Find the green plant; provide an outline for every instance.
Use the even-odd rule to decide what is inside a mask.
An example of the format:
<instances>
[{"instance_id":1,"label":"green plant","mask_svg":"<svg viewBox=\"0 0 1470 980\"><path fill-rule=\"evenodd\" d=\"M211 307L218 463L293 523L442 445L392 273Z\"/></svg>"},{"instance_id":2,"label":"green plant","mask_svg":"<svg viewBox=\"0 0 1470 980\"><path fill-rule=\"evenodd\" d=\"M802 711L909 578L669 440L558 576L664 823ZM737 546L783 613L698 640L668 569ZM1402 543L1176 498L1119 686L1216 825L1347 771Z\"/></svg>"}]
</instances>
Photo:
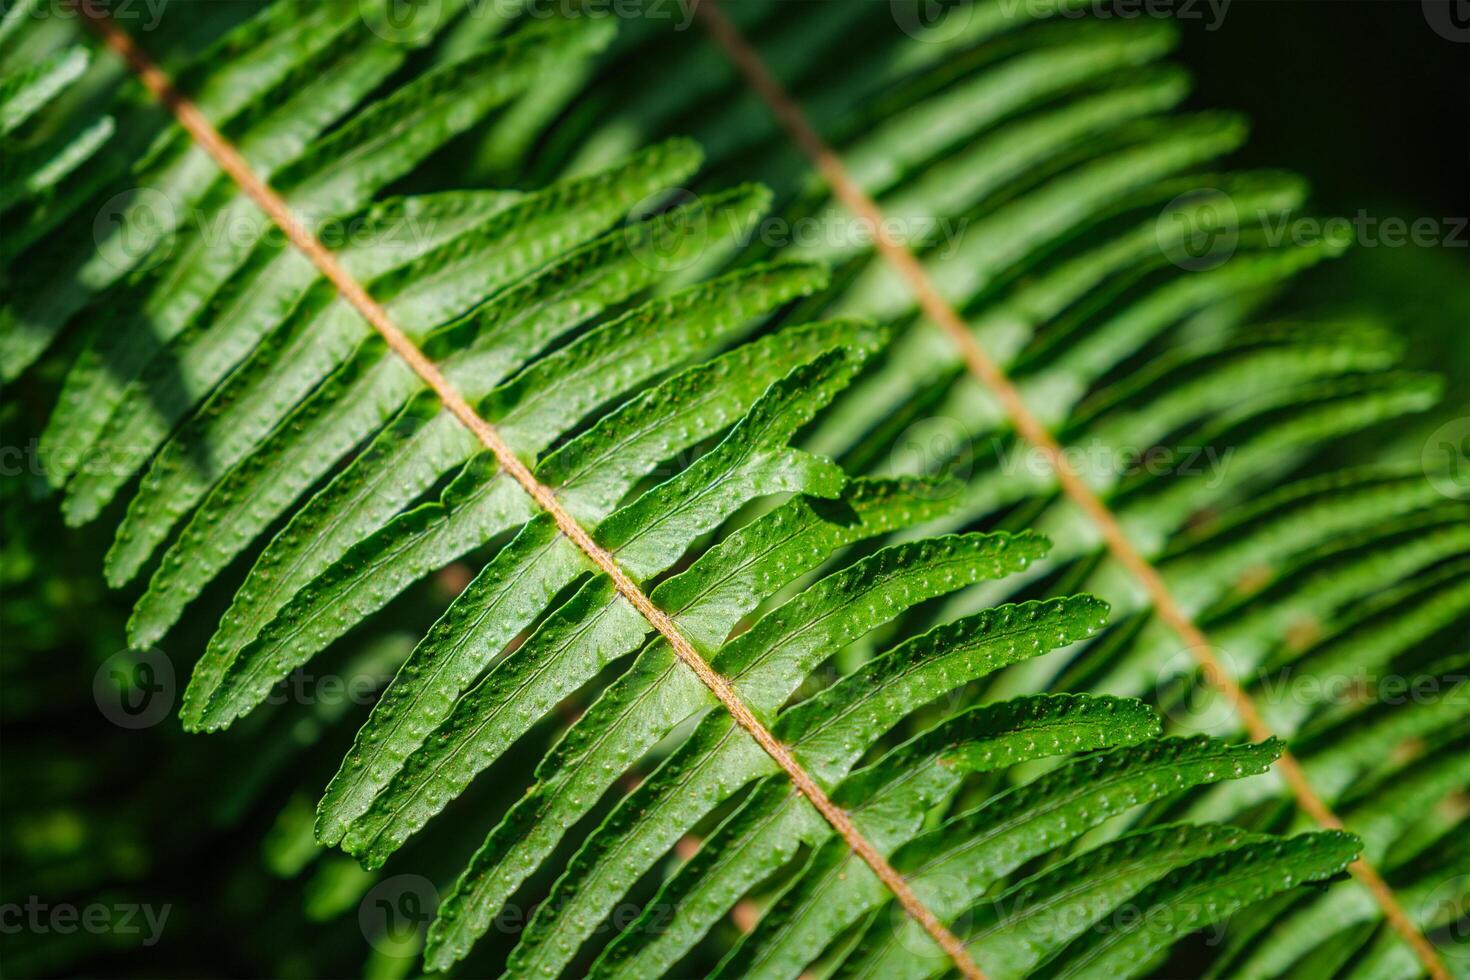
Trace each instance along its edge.
<instances>
[{"instance_id":1,"label":"green plant","mask_svg":"<svg viewBox=\"0 0 1470 980\"><path fill-rule=\"evenodd\" d=\"M1158 966L1176 939L1243 909L1215 968L1274 974L1373 942L1367 968L1414 972L1418 964L1351 882L1319 893L1294 886L1334 878L1364 846L1401 892L1431 894L1467 871L1461 818L1425 813L1464 783L1463 650L1444 643L1466 624L1466 508L1413 466L1311 473L1317 445L1433 405L1435 379L1397 372L1394 335L1367 321L1249 324L1292 274L1338 252L1337 241L1281 245L1271 231L1304 197L1290 175L1197 172L1244 139L1235 117L1165 115L1185 92L1180 74L1152 66L1173 38L1161 25L1038 23L987 7L944 44L904 38L876 5L737 6L743 27L772 37L771 57L886 214L961 226L957 242L916 245L929 274L1064 442L1112 461L1160 445L1231 454L1211 479L1100 467L1087 476L1250 690L1282 666L1307 677L1390 670L1442 683L1442 696L1421 704L1282 703L1269 720L1357 834L1315 830L1265 775L1281 744L1233 744L1238 718L1196 710L1194 664L1044 469L1024 465L1024 445L887 267L853 239L771 240L765 214L835 232L847 222L714 54L637 22L616 38L604 19L444 17L403 45L350 5L273 3L180 72L181 85L264 178L332 244L342 262L828 791L991 975L1140 973ZM68 521L89 522L131 488L104 571L119 587L152 570L127 628L133 646L155 645L241 556L255 556L191 676L181 715L189 730L225 729L428 574L470 556L483 566L416 645L368 717L316 811L315 836L378 869L486 770L529 741L537 766L444 900L424 951L429 968L452 967L509 904L561 873L507 955L512 971L649 974L697 961L720 971L942 973L949 960L890 905L881 885L628 603L326 281L151 103L125 88L100 101L71 48L6 84L7 129L22 125L46 95L59 103L26 140L15 255L44 270L6 306L0 365L16 378L91 301L122 316L81 331L40 449ZM522 191L438 191L462 158ZM14 7L5 28L17 60L58 45ZM700 945L749 894L764 913L743 938ZM118 224L101 232L77 215L122 188ZM654 891L610 942L600 928L612 905ZM904 455L931 416L963 435ZM703 842L655 891L650 879L681 840ZM108 164L74 184L68 163L106 145ZM1235 216L1227 239L1201 235L1224 201ZM417 172L434 192L382 197ZM1413 737L1421 755L1388 759L1381 746ZM1354 782L1407 786L1387 805ZM94 103L115 101L117 148ZM654 90L637 68L691 81ZM586 710L549 732L568 701Z\"/></svg>"}]
</instances>

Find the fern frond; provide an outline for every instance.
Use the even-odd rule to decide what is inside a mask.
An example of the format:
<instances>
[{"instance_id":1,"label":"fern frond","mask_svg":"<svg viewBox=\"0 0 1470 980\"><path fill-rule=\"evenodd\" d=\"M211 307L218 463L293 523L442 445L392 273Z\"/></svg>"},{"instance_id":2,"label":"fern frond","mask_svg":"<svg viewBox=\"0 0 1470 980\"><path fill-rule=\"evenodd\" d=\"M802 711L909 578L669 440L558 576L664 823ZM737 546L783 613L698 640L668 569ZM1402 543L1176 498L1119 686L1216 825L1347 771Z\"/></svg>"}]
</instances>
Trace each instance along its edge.
<instances>
[{"instance_id":1,"label":"fern frond","mask_svg":"<svg viewBox=\"0 0 1470 980\"><path fill-rule=\"evenodd\" d=\"M1294 887L1333 880L1364 850L1409 901L1436 888L1460 854L1416 814L1464 786L1464 766L1385 760L1383 746L1419 742L1463 754L1463 651L1440 642L1467 620L1465 507L1400 467L1300 476L1332 445L1433 406L1441 382L1399 369L1402 345L1390 330L1361 319L1254 321L1290 279L1341 252L1339 241L1292 241L1305 186L1290 174L1208 172L1245 140L1244 121L1225 113L1174 114L1188 81L1157 61L1176 41L1166 24L1037 23L1081 5L1067 0L1027 18L988 4L938 44L898 36L869 5L743 5L733 13L884 213L911 227L948 222L954 237L911 244L924 272L1064 446L1096 455L1077 471L1260 701L1276 668L1319 677L1389 668L1444 684L1443 697L1418 705L1303 699L1264 712L1348 830L1310 832L1270 769L1284 742L1237 743L1239 718L1180 724L1199 672L1169 668L1179 643L1050 470L1027 467L1016 418L967 372L962 358L787 145L760 101L710 49L679 48L680 85L641 83L668 70L658 30L586 18L446 18L410 45L384 41L350 5L284 0L237 27L177 73L191 100L448 380L437 388L299 251L256 217L253 200L161 113L110 83L102 117L71 106L67 90L107 81L74 42L0 82L0 137L25 132L57 105L0 205L25 215L12 257L63 255L0 312L0 372L17 378L83 310L116 310L105 326L83 322L41 450L67 522L80 525L128 502L104 570L116 587L149 576L127 629L136 647L160 642L242 561L249 566L192 673L181 712L187 730L241 729L277 686L450 561L480 568L405 656L309 818L296 805L287 824L353 856L369 871L486 830L434 818L513 757L535 771L451 887L426 938L425 965L447 970L471 953L501 909L553 882L507 959L513 973L643 976L680 971L693 955L719 975L937 975L955 964L814 803L825 792L942 926L960 937L988 976L1138 974L1156 966L1177 938L1240 911L1249 935L1217 958L1260 976L1342 966L1319 933L1352 934L1374 970L1400 967L1405 946L1374 938L1379 909L1359 891ZM913 465L896 448L912 422L937 414L963 434ZM116 184L124 190L117 230L82 249L90 229L67 217ZM1193 254L1193 233L1226 200L1236 213L1230 241ZM461 186L491 172L519 188L383 195L435 186L450 154ZM680 636L735 689L724 702L669 647ZM813 242L752 240L767 217L822 229ZM510 450L499 459L454 410L457 392ZM759 912L745 937L704 945L742 902ZM610 941L600 930L610 905L654 892ZM67 184L102 145L130 169ZM1187 473L1186 452L1229 451L1210 479ZM1393 807L1354 793L1392 778L1404 788ZM749 734L765 726L802 772ZM0 47L24 33L12 12L0 25ZM150 222L153 193L172 209Z\"/></svg>"}]
</instances>

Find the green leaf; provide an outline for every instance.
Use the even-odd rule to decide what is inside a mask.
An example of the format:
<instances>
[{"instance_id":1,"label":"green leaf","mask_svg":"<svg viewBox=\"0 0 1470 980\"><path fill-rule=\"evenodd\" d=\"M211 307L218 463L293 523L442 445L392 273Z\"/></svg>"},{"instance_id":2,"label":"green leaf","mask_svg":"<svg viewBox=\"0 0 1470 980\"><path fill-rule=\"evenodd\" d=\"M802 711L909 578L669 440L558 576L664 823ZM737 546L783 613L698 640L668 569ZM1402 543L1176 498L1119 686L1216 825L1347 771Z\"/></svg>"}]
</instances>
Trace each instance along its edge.
<instances>
[{"instance_id":1,"label":"green leaf","mask_svg":"<svg viewBox=\"0 0 1470 980\"><path fill-rule=\"evenodd\" d=\"M180 333L204 313L221 288L246 262L272 227L247 195L222 176L200 149L191 147L173 166L190 171L173 181L166 173L136 192L137 204L123 211L124 237L100 242L94 264L120 270L142 260L154 265L122 288L135 302L135 312L107 330L94 332L84 353L73 363L42 439L49 480L59 487L76 472L77 460L99 441L103 427L127 390ZM230 133L246 160L262 178L280 181L279 169L302 153L304 143L318 136L396 70L402 58L390 48L362 41L350 30L331 46L336 64L306 64L312 77L291 79L295 86L262 118L250 119L246 131ZM57 328L80 307L86 292L75 290L36 312L28 306L21 316L36 316L45 329ZM357 210L367 203L380 184L337 210L318 210L322 202L310 197L293 197L289 202L301 213L329 219ZM81 523L93 513L74 504L68 518ZM176 387L187 383L169 378Z\"/></svg>"},{"instance_id":2,"label":"green leaf","mask_svg":"<svg viewBox=\"0 0 1470 980\"><path fill-rule=\"evenodd\" d=\"M292 209L321 223L362 208L380 188L411 170L434 149L527 86L553 58L572 56L606 41L605 31L590 25L531 31L481 54L426 75L362 112L301 152L304 134L313 134L372 89L400 60L397 52L374 45L358 46L361 62L344 80L329 76L341 90L328 97L309 90L301 94L319 118L307 123L299 110L282 112L300 132L254 131L239 145L259 175L270 177ZM215 222L225 231L224 247L201 234L190 238L186 251L170 263L153 292L160 303L148 305L136 328L109 332L107 378L73 389L61 405L82 405L81 425L89 427L103 421L102 412L116 404L122 359L137 365L197 316L206 301L238 270L268 227L242 192L234 194ZM47 432L57 445L77 454L92 442L88 427L79 431L61 424L67 417L59 412ZM67 514L72 521L89 520L94 511L82 497ZM271 156L258 160L249 152L257 141ZM276 164L291 162L272 175ZM435 271L445 271L442 258Z\"/></svg>"},{"instance_id":3,"label":"green leaf","mask_svg":"<svg viewBox=\"0 0 1470 980\"><path fill-rule=\"evenodd\" d=\"M1177 867L1264 838L1229 826L1185 824L1159 827L1131 834L1053 866L986 900L969 914L962 937L974 960L983 964L988 976L997 978L1024 977L1076 937L1128 906L1135 893ZM870 955L845 962L841 976L877 976L895 966L893 958ZM932 956L919 963L898 965L906 975L924 976L923 962L935 964Z\"/></svg>"},{"instance_id":4,"label":"green leaf","mask_svg":"<svg viewBox=\"0 0 1470 980\"><path fill-rule=\"evenodd\" d=\"M959 246L926 262L926 272L941 296L961 307L980 292L1002 268L1104 207L1109 202L1154 180L1236 148L1244 138L1244 126L1238 118L1218 115L1148 126L1139 145L1102 158L1048 183L1043 189L1014 202L967 229ZM876 263L855 283L838 308L841 312L885 318L902 315L912 309L913 301L890 267Z\"/></svg>"},{"instance_id":5,"label":"green leaf","mask_svg":"<svg viewBox=\"0 0 1470 980\"><path fill-rule=\"evenodd\" d=\"M1027 536L969 535L896 545L825 578L765 617L722 649L711 665L728 677L747 704L758 713L773 713L824 658L922 600L1021 568L1043 551L1043 541ZM752 780L775 770L775 763L723 713L705 717L696 730L639 788L625 798L581 849L525 931L509 965L514 971L544 971L559 967L648 866L711 808Z\"/></svg>"},{"instance_id":6,"label":"green leaf","mask_svg":"<svg viewBox=\"0 0 1470 980\"><path fill-rule=\"evenodd\" d=\"M427 735L412 736L415 750L346 835L343 847L374 867L438 811L447 789L456 794L537 721L610 662L637 649L652 628L601 575L551 614L528 640L498 660L485 678L456 703L452 714L413 712L415 727L443 719L441 726ZM667 569L689 545L751 499L776 492L800 492L819 497L835 496L845 478L828 463L784 448L791 432L833 395L856 365L832 351L775 382L720 445L677 476L610 516L593 533L631 575L644 579ZM468 676L542 611L525 607L509 618L493 606L520 599L519 582L543 576L540 566L563 569L559 577L537 581L538 593L548 598L589 565L565 539L547 539L528 560L518 552L515 564L492 561L486 587L470 586L462 595L471 612L451 611L445 615L471 624L475 629L443 629L418 654L419 660L442 660L465 648L482 651L469 668L455 664L458 676ZM659 545L642 564L636 558L647 549L644 536L655 536ZM689 399L688 379L678 378L678 397ZM455 692L440 689L434 696L449 699ZM557 552L554 563L541 553Z\"/></svg>"},{"instance_id":7,"label":"green leaf","mask_svg":"<svg viewBox=\"0 0 1470 980\"><path fill-rule=\"evenodd\" d=\"M743 223L762 200L758 189L737 190L710 202L709 211L690 218L678 212L642 226L609 232L497 296L457 321L434 330L423 340L426 352L441 363L447 378L469 393L486 391L556 336L653 283L658 272L641 258L640 242L669 230L682 229L686 218L696 231L679 239L680 250L703 247L703 218ZM387 354L381 341L372 336L243 462L227 472L202 509L222 511L211 523L236 530L237 541L246 541L287 508L349 450L381 427L421 385L402 363ZM146 482L134 499L108 559L109 579L119 583L134 573L146 554L165 534L174 517L199 495L197 479L193 489L173 483ZM435 217L409 217L410 228L420 220L433 229Z\"/></svg>"},{"instance_id":8,"label":"green leaf","mask_svg":"<svg viewBox=\"0 0 1470 980\"><path fill-rule=\"evenodd\" d=\"M319 274L299 252L271 250L260 251L217 297L203 318L170 343L170 350L154 361L127 390L98 438L102 445L128 446L130 459L102 473L83 471L68 486L69 500L90 499L99 507L168 436L175 423L189 413L270 333L313 308L323 295L320 287L307 294ZM110 581L117 587L135 575L149 554L222 474L233 475L234 454L223 438L211 441L195 420L154 459L130 505L105 564ZM345 223L353 232L337 256L347 270L366 279L429 252L513 203L518 195L488 192L390 200ZM391 386L394 380L370 376L372 356L360 353L324 384L296 414L321 413L338 393L334 385ZM355 445L363 435L342 425L329 431ZM218 526L240 528L240 538L249 541L248 528L221 517ZM245 497L248 491L232 486L230 497ZM322 465L329 465L335 457L323 451Z\"/></svg>"},{"instance_id":9,"label":"green leaf","mask_svg":"<svg viewBox=\"0 0 1470 980\"><path fill-rule=\"evenodd\" d=\"M966 774L999 770L1023 762L1076 752L1130 745L1158 734L1158 721L1142 703L1077 696L1047 695L1015 699L962 712L891 751L878 762L854 774L839 787L833 800L853 812L862 832L885 856L923 831L928 813L952 800ZM809 836L816 850L794 880L780 894L755 929L740 945L755 971L786 971L815 956L826 943L832 926L852 914L854 900L867 893L883 894L865 864L824 827ZM734 951L721 963L721 972L740 972L748 969ZM846 884L854 874L855 889Z\"/></svg>"},{"instance_id":10,"label":"green leaf","mask_svg":"<svg viewBox=\"0 0 1470 980\"><path fill-rule=\"evenodd\" d=\"M338 603L320 604L321 594L334 585L331 566L405 503L428 488L443 473L468 458L478 444L430 395L412 402L404 414L415 421L411 436L380 440L295 516L261 556L211 643L184 699L185 723L218 727L258 700L281 675L305 659L348 626ZM517 452L533 456L591 411L652 376L688 360L693 350L720 342L777 304L811 289L820 275L808 266L757 267L643 306L535 363L491 392L481 410ZM513 496L512 510L488 525L475 541L459 541L460 553L525 520L523 500ZM233 675L232 687L205 709L227 671ZM411 440L416 450L407 452L395 443ZM326 623L314 622L319 610L325 614ZM327 581L309 585L323 571Z\"/></svg>"},{"instance_id":11,"label":"green leaf","mask_svg":"<svg viewBox=\"0 0 1470 980\"><path fill-rule=\"evenodd\" d=\"M1280 751L1275 743L1231 747L1207 739L1171 739L1076 760L1040 778L1007 791L898 847L890 861L909 881L917 896L945 922L959 916L999 879L1033 857L1071 840L1087 829L1147 801L1191 786L1263 771ZM835 937L889 897L868 868L832 844L815 855L808 870L778 900L777 908L725 958L726 969L801 969ZM905 922L903 935L925 949L927 938Z\"/></svg>"},{"instance_id":12,"label":"green leaf","mask_svg":"<svg viewBox=\"0 0 1470 980\"><path fill-rule=\"evenodd\" d=\"M441 963L461 957L517 886L544 860L564 834L628 768L680 722L714 707L712 696L661 640L645 648L632 665L560 739L537 768L537 783L492 832L446 900L431 930ZM768 596L824 564L835 549L919 521L944 507L931 486L909 481L853 481L835 505L799 496L727 537L685 571L659 585L651 595L699 650L710 656L738 622Z\"/></svg>"},{"instance_id":13,"label":"green leaf","mask_svg":"<svg viewBox=\"0 0 1470 980\"><path fill-rule=\"evenodd\" d=\"M939 628L884 655L781 717L774 732L821 783L833 786L886 731L925 702L1000 667L1085 636L1100 627L1105 608L1087 596L999 609ZM1139 703L1043 695L969 710L944 721L844 782L837 791L838 801L855 804L864 833L875 831L874 815L895 804L872 802L882 794L904 794L916 816L956 787L962 773L990 770L1047 753L1126 743L1158 733L1157 719ZM700 852L655 897L639 920L622 933L598 961L597 971L644 975L666 970L749 889L791 857L800 843L817 845L832 833L829 827L782 776L772 776L718 829ZM732 860L737 854L765 854L759 863ZM1014 743L999 738L1009 728L1021 733ZM913 775L925 766L939 767L923 778ZM681 910L674 922L665 921L670 907Z\"/></svg>"},{"instance_id":14,"label":"green leaf","mask_svg":"<svg viewBox=\"0 0 1470 980\"><path fill-rule=\"evenodd\" d=\"M612 171L526 197L400 266L380 271L371 284L390 313L404 318L404 328L421 335L459 314L499 286L508 285L544 258L549 239L569 245L600 233L620 218L630 202L694 167L697 157L689 146L676 144L647 152ZM286 418L298 400L328 377L372 331L359 315L322 283L315 299L297 306L288 322L238 368L163 451L145 485L156 500L189 500L179 489L214 483L217 471L200 477L191 456L207 455L233 466ZM401 474L417 467L417 484L404 479L380 496L377 510L360 512L355 525L376 529L372 514L389 517L447 470L467 457L477 444L433 400L421 395L399 413L394 425L381 432L358 460L323 492L328 494L373 475L381 486L395 474L381 464L391 458ZM194 574L198 567L219 568L254 536L244 532L228 554L210 559L217 551L207 511L202 511L169 550L134 612L129 634L134 644L152 642L171 626L201 584ZM489 332L486 340L508 360L502 375L533 356L538 335L534 323L511 320L504 332ZM276 582L274 596L290 585L303 584L325 565ZM409 284L427 269L436 270L435 288ZM319 498L298 514L322 514L333 502ZM394 459L392 449L409 441L423 448ZM352 530L339 527L339 539Z\"/></svg>"},{"instance_id":15,"label":"green leaf","mask_svg":"<svg viewBox=\"0 0 1470 980\"><path fill-rule=\"evenodd\" d=\"M1161 250L1176 247L1176 227L1167 224L1161 232L1157 216L1151 214L1144 223L1042 271L1034 282L1023 281L991 305L981 308L971 320L972 332L997 361L1009 369L1038 328L1087 298L1091 290L1158 265ZM928 389L953 383L962 365L958 353L936 328L908 330L896 343L887 363L832 414L817 437L816 446L833 453L849 450L871 428ZM1218 203L1213 195L1196 193L1203 187L1216 187L1244 212L1271 214L1298 204L1304 193L1299 181L1273 174L1190 178L1178 188L1184 199L1175 212L1185 219L1180 227L1195 225ZM990 414L989 426L998 427L1004 420L994 417L994 407L987 398L978 405ZM975 388L958 386L950 404L966 405L959 398L961 392L974 392ZM965 407L965 418L975 419L975 407Z\"/></svg>"},{"instance_id":16,"label":"green leaf","mask_svg":"<svg viewBox=\"0 0 1470 980\"><path fill-rule=\"evenodd\" d=\"M32 116L83 73L90 59L89 51L80 47L72 47L56 52L51 56L20 71L0 76L0 137L7 136Z\"/></svg>"},{"instance_id":17,"label":"green leaf","mask_svg":"<svg viewBox=\"0 0 1470 980\"><path fill-rule=\"evenodd\" d=\"M1040 976L1062 977L1103 975L1129 977L1142 973L1174 939L1226 917L1237 909L1302 882L1320 881L1339 874L1356 856L1361 844L1354 836L1337 830L1299 836L1283 842L1251 843L1201 860L1174 872L1140 892L1133 902L1144 914L1119 920L1083 934L1041 971Z\"/></svg>"},{"instance_id":18,"label":"green leaf","mask_svg":"<svg viewBox=\"0 0 1470 980\"><path fill-rule=\"evenodd\" d=\"M56 195L60 184L74 173L81 164L91 159L114 134L116 124L111 117L104 116L83 127L70 129L48 142L15 152L8 161L5 172L0 173L0 212L6 211L25 199L45 194Z\"/></svg>"}]
</instances>

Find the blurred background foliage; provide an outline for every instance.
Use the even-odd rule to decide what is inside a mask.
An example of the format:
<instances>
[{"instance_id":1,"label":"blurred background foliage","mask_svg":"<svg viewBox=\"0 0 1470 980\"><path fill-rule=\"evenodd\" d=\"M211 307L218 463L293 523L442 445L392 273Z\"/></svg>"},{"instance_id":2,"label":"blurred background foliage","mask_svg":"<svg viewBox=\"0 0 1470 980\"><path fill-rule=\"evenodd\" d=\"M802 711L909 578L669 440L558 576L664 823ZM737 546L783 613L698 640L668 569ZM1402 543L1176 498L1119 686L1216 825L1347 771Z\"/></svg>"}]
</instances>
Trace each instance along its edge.
<instances>
[{"instance_id":1,"label":"blurred background foliage","mask_svg":"<svg viewBox=\"0 0 1470 980\"><path fill-rule=\"evenodd\" d=\"M113 724L99 707L111 669L137 657L121 649L132 592L109 593L99 573L109 537L95 528L67 529L49 500L32 451L67 356L64 350L5 391L0 407L0 446L7 447L0 487L0 782L0 904L24 906L33 896L53 905L167 908L166 927L157 943L140 917L137 931L12 932L0 935L0 973L6 976L399 976L415 968L413 952L368 946L358 922L358 905L375 880L342 854L317 852L311 841L312 806L367 711L370 695L466 579L467 569L452 567L404 597L312 669L346 678L347 689L301 676L298 697L256 713L223 735L185 736L172 712L152 726L132 730ZM1217 30L1198 20L1181 22L1180 60L1195 77L1194 106L1237 108L1252 119L1255 133L1236 163L1293 169L1312 182L1317 213L1450 220L1470 214L1470 45L1447 41L1427 29L1419 3L1377 0L1347 4L1297 0L1236 0ZM1470 232L1461 225L1458 240L1445 246L1359 247L1307 275L1289 294L1287 305L1375 310L1408 337L1408 364L1447 374L1447 405L1417 424L1425 430L1470 408ZM170 5L149 45L188 47L244 17L253 3L181 1ZM488 182L492 160L477 180L463 176L465 156L456 150L414 179L415 186L474 186ZM478 813L476 827L506 805L483 780L452 809ZM168 641L180 650L201 649L215 618L202 610ZM1422 439L1405 439L1402 427L1394 444L1353 446L1358 459L1419 455ZM451 873L466 857L442 849L408 856L399 866ZM708 43L695 29L678 43Z\"/></svg>"}]
</instances>

